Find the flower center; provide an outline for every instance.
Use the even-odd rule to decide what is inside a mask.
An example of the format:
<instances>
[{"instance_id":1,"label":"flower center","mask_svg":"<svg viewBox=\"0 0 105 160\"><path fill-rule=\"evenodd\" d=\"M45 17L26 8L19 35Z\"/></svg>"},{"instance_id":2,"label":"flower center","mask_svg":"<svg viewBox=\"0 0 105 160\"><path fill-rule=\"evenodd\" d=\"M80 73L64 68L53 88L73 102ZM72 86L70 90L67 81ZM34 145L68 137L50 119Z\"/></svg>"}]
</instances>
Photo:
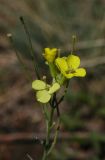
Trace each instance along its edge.
<instances>
[{"instance_id":1,"label":"flower center","mask_svg":"<svg viewBox=\"0 0 105 160\"><path fill-rule=\"evenodd\" d=\"M68 74L73 73L71 74L75 73L75 70L72 69L71 71L71 69L65 72Z\"/></svg>"}]
</instances>

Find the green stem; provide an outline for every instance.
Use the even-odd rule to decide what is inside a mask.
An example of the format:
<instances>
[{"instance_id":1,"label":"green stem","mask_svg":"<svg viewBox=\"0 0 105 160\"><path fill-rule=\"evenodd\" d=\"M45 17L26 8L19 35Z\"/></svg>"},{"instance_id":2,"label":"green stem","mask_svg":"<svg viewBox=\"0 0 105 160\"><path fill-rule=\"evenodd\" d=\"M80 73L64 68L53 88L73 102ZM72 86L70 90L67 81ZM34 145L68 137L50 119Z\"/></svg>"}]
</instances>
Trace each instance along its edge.
<instances>
[{"instance_id":1,"label":"green stem","mask_svg":"<svg viewBox=\"0 0 105 160\"><path fill-rule=\"evenodd\" d=\"M57 128L55 134L54 139L51 146L48 151L47 155L49 155L52 151L57 141L58 133L59 133L60 123L60 118L58 118Z\"/></svg>"},{"instance_id":2,"label":"green stem","mask_svg":"<svg viewBox=\"0 0 105 160\"><path fill-rule=\"evenodd\" d=\"M76 39L76 35L73 35L72 38L72 48L71 55L74 51L75 53L76 48L75 50Z\"/></svg>"},{"instance_id":3,"label":"green stem","mask_svg":"<svg viewBox=\"0 0 105 160\"><path fill-rule=\"evenodd\" d=\"M51 110L49 119L46 119L47 131L46 142L45 143L43 156L42 160L47 160L48 153L50 144L50 138L51 130L53 121L54 109L56 108L52 107L51 106Z\"/></svg>"},{"instance_id":4,"label":"green stem","mask_svg":"<svg viewBox=\"0 0 105 160\"><path fill-rule=\"evenodd\" d=\"M32 74L31 76L30 72L28 68L22 60L22 59L17 50L15 47L14 40L11 33L7 34L7 36L9 39L12 46L19 61L26 74L27 78L31 83L32 81Z\"/></svg>"},{"instance_id":5,"label":"green stem","mask_svg":"<svg viewBox=\"0 0 105 160\"><path fill-rule=\"evenodd\" d=\"M57 103L57 106L63 101L68 89L69 84L69 80L66 84L64 93Z\"/></svg>"},{"instance_id":6,"label":"green stem","mask_svg":"<svg viewBox=\"0 0 105 160\"><path fill-rule=\"evenodd\" d=\"M56 107L54 108L56 108L58 120L57 121L57 128L56 129L54 138L52 143L48 151L47 155L49 155L52 151L57 141L59 131L60 127L60 114L59 107L57 103L56 94L55 95L55 99Z\"/></svg>"},{"instance_id":7,"label":"green stem","mask_svg":"<svg viewBox=\"0 0 105 160\"><path fill-rule=\"evenodd\" d=\"M47 133L46 137L46 141L44 147L44 151L42 160L47 160L47 158L52 151L56 143L59 131L60 125L60 115L59 106L57 102L56 95L57 94L54 94L52 104L51 105L55 107L51 107L51 110L49 118L46 118ZM58 126L56 128L54 137L52 142L50 145L50 139L51 131L53 127L53 118L54 112L55 108L57 112L57 122L56 126ZM44 114L46 112L45 110Z\"/></svg>"},{"instance_id":8,"label":"green stem","mask_svg":"<svg viewBox=\"0 0 105 160\"><path fill-rule=\"evenodd\" d=\"M49 118L48 127L46 141L46 146L48 146L50 142L50 135L53 121L54 109L56 108L52 107L51 107L50 120Z\"/></svg>"},{"instance_id":9,"label":"green stem","mask_svg":"<svg viewBox=\"0 0 105 160\"><path fill-rule=\"evenodd\" d=\"M44 148L44 152L43 155L42 160L46 160L47 158L47 153L45 149Z\"/></svg>"},{"instance_id":10,"label":"green stem","mask_svg":"<svg viewBox=\"0 0 105 160\"><path fill-rule=\"evenodd\" d=\"M23 17L21 15L20 20L24 28L27 38L29 46L29 48L31 55L32 60L34 69L36 74L37 78L40 79L39 70L37 62L35 59L35 55L34 50L32 44L31 37L30 39L30 34L27 28L27 26L25 22ZM35 62L36 62L36 63L35 64Z\"/></svg>"}]
</instances>

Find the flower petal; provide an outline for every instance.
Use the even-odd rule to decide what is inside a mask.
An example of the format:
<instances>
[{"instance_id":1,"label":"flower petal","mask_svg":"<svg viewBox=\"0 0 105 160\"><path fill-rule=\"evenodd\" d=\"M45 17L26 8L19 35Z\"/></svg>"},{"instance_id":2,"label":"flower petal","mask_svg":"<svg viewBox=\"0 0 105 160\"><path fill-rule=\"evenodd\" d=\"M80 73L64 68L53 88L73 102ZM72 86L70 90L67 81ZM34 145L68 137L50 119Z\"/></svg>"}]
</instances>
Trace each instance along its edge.
<instances>
[{"instance_id":1,"label":"flower petal","mask_svg":"<svg viewBox=\"0 0 105 160\"><path fill-rule=\"evenodd\" d=\"M52 87L49 89L48 93L51 94L52 94L57 91L60 87L59 83L54 83Z\"/></svg>"},{"instance_id":2,"label":"flower petal","mask_svg":"<svg viewBox=\"0 0 105 160\"><path fill-rule=\"evenodd\" d=\"M67 63L69 67L69 70L75 70L79 67L80 63L80 58L77 56L73 55L69 55L67 58Z\"/></svg>"},{"instance_id":3,"label":"flower petal","mask_svg":"<svg viewBox=\"0 0 105 160\"><path fill-rule=\"evenodd\" d=\"M51 96L48 92L47 90L43 90L41 91L37 91L36 96L37 101L41 102L42 103L46 103L50 100Z\"/></svg>"},{"instance_id":4,"label":"flower petal","mask_svg":"<svg viewBox=\"0 0 105 160\"><path fill-rule=\"evenodd\" d=\"M73 73L66 74L65 72L64 76L69 79L70 79L75 76L74 75Z\"/></svg>"},{"instance_id":5,"label":"flower petal","mask_svg":"<svg viewBox=\"0 0 105 160\"><path fill-rule=\"evenodd\" d=\"M68 72L68 68L69 69L66 61L66 57L62 57L64 58L57 58L55 61L55 63L58 68L61 72L62 73L66 72L67 70Z\"/></svg>"},{"instance_id":6,"label":"flower petal","mask_svg":"<svg viewBox=\"0 0 105 160\"><path fill-rule=\"evenodd\" d=\"M46 88L46 83L44 81L38 80L36 80L32 82L32 88L36 90L42 90Z\"/></svg>"},{"instance_id":7,"label":"flower petal","mask_svg":"<svg viewBox=\"0 0 105 160\"><path fill-rule=\"evenodd\" d=\"M79 77L84 77L86 74L86 70L84 68L80 68L76 70L74 74L74 76Z\"/></svg>"}]
</instances>

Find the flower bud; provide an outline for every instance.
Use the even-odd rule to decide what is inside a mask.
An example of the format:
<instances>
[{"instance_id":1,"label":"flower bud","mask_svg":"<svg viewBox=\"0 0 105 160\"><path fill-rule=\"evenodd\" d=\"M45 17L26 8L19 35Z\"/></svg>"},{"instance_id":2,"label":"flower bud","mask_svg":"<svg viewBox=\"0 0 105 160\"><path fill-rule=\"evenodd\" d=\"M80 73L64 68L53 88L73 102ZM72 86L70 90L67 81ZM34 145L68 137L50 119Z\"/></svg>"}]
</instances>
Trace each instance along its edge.
<instances>
[{"instance_id":1,"label":"flower bud","mask_svg":"<svg viewBox=\"0 0 105 160\"><path fill-rule=\"evenodd\" d=\"M53 49L47 48L45 48L45 51L43 55L47 62L52 63L55 59L57 52L57 48L51 48Z\"/></svg>"}]
</instances>

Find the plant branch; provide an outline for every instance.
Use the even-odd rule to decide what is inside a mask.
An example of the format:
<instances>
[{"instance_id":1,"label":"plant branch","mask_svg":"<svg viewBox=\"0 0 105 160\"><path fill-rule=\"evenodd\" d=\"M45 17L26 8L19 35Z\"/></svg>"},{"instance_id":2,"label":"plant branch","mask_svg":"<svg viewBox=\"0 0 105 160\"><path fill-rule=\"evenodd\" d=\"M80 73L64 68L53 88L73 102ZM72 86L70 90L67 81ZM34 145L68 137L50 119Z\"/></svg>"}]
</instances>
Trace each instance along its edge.
<instances>
[{"instance_id":1,"label":"plant branch","mask_svg":"<svg viewBox=\"0 0 105 160\"><path fill-rule=\"evenodd\" d=\"M51 132L53 121L53 117L55 108L53 107L51 107L51 109L49 119L46 119L46 125L47 131L46 140L44 146L44 151L42 160L46 160L47 158L50 145L50 140Z\"/></svg>"},{"instance_id":2,"label":"plant branch","mask_svg":"<svg viewBox=\"0 0 105 160\"><path fill-rule=\"evenodd\" d=\"M31 40L29 31L28 30L25 22L23 17L21 15L20 20L23 26L28 40L29 46L30 51L33 64L36 75L39 80L40 78L39 71L37 63L35 60L35 56L34 58L35 54L34 56L34 51ZM35 64L35 62L36 62L36 63Z\"/></svg>"},{"instance_id":3,"label":"plant branch","mask_svg":"<svg viewBox=\"0 0 105 160\"><path fill-rule=\"evenodd\" d=\"M19 61L22 67L27 74L26 74L28 79L30 79L28 80L32 82L32 77L27 66L26 67L25 62L24 64L16 48L15 47L14 40L11 33L8 33L7 36L9 39L12 46Z\"/></svg>"},{"instance_id":4,"label":"plant branch","mask_svg":"<svg viewBox=\"0 0 105 160\"><path fill-rule=\"evenodd\" d=\"M69 84L69 80L66 84L65 90L63 95L61 97L57 103L58 106L62 101L63 101L68 89Z\"/></svg>"}]
</instances>

